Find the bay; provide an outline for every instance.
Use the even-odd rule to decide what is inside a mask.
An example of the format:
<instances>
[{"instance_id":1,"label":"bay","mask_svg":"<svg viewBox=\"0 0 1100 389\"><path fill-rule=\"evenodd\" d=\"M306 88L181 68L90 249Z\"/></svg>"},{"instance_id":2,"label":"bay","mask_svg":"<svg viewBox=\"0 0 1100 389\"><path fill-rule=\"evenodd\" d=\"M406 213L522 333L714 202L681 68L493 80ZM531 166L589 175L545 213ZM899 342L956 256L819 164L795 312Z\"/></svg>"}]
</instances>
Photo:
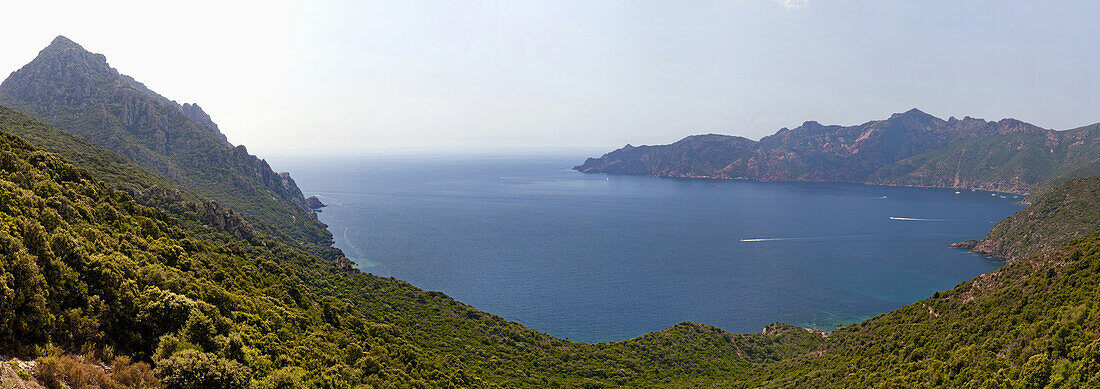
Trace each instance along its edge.
<instances>
[{"instance_id":1,"label":"bay","mask_svg":"<svg viewBox=\"0 0 1100 389\"><path fill-rule=\"evenodd\" d=\"M364 272L399 278L424 289L441 291L464 303L555 336L586 342L618 341L666 328L682 321L702 322L733 332L755 332L773 321L824 329L857 322L916 301L1001 266L1003 262L947 247L952 242L983 237L995 223L1022 208L1014 196L977 191L869 186L855 184L724 181L582 174L568 169L583 160L583 155L513 156L419 155L328 158L291 158L284 161L307 196L316 195L327 204L319 218L330 226L336 243Z\"/></svg>"}]
</instances>

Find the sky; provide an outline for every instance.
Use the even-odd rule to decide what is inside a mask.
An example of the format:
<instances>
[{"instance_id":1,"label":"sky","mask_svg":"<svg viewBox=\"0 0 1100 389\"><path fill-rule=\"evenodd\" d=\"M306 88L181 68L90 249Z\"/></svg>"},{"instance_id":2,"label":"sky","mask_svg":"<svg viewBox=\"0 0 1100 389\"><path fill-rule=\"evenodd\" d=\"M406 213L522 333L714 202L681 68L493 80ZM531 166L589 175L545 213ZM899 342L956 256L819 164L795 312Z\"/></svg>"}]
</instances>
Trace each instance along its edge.
<instances>
[{"instance_id":1,"label":"sky","mask_svg":"<svg viewBox=\"0 0 1100 389\"><path fill-rule=\"evenodd\" d=\"M1100 121L1100 29L1094 25L1100 1L969 1L735 0L713 1L287 1L239 2L198 0L185 2L91 2L37 1L6 4L0 31L0 73L17 70L58 35L66 36L94 52L105 54L110 64L172 100L199 103L232 141L259 155L355 154L447 151L608 150L627 144L664 144L696 133L724 133L756 139L812 119L825 124L855 125L915 108L940 117L1017 118L1046 128L1067 129Z\"/></svg>"}]
</instances>

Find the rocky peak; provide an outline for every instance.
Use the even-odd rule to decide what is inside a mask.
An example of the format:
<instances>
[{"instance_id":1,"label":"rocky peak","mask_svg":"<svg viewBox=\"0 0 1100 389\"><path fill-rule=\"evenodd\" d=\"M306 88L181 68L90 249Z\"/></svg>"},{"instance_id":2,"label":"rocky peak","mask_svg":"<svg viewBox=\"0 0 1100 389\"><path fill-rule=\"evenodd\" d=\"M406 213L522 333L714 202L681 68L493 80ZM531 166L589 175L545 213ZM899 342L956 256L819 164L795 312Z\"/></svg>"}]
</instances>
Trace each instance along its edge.
<instances>
[{"instance_id":1,"label":"rocky peak","mask_svg":"<svg viewBox=\"0 0 1100 389\"><path fill-rule=\"evenodd\" d=\"M81 51L85 51L82 46L62 35L58 35L47 47L42 50L43 52L52 51L77 50Z\"/></svg>"},{"instance_id":2,"label":"rocky peak","mask_svg":"<svg viewBox=\"0 0 1100 389\"><path fill-rule=\"evenodd\" d=\"M38 67L51 64L62 64L81 67L90 72L89 76L100 75L118 75L109 65L104 55L88 51L78 44L63 36L58 36L47 47L40 51L37 57L24 67Z\"/></svg>"},{"instance_id":3,"label":"rocky peak","mask_svg":"<svg viewBox=\"0 0 1100 389\"><path fill-rule=\"evenodd\" d=\"M218 126L204 110L197 104L185 103L180 107L183 113L189 118L210 131L228 146L232 146L221 132Z\"/></svg>"},{"instance_id":4,"label":"rocky peak","mask_svg":"<svg viewBox=\"0 0 1100 389\"><path fill-rule=\"evenodd\" d=\"M892 114L888 121L895 122L901 122L909 124L926 125L933 125L946 123L946 122L932 115L926 113L916 108L914 108L905 112Z\"/></svg>"},{"instance_id":5,"label":"rocky peak","mask_svg":"<svg viewBox=\"0 0 1100 389\"><path fill-rule=\"evenodd\" d=\"M82 103L106 83L110 82L118 77L118 73L108 65L105 56L89 52L74 42L62 36L58 36L50 45L45 48L30 62L11 74L0 86L0 96L18 96L35 104L49 107L56 103L51 97L60 94L65 95L69 103Z\"/></svg>"},{"instance_id":6,"label":"rocky peak","mask_svg":"<svg viewBox=\"0 0 1100 389\"><path fill-rule=\"evenodd\" d=\"M1034 134L1043 133L1048 131L1040 127L1012 118L1006 118L996 122L998 129L998 133L1002 134L1013 133L1025 133Z\"/></svg>"},{"instance_id":7,"label":"rocky peak","mask_svg":"<svg viewBox=\"0 0 1100 389\"><path fill-rule=\"evenodd\" d=\"M901 113L895 113L891 115L890 119L902 117L911 117L932 116L916 108L913 108L909 110Z\"/></svg>"}]
</instances>

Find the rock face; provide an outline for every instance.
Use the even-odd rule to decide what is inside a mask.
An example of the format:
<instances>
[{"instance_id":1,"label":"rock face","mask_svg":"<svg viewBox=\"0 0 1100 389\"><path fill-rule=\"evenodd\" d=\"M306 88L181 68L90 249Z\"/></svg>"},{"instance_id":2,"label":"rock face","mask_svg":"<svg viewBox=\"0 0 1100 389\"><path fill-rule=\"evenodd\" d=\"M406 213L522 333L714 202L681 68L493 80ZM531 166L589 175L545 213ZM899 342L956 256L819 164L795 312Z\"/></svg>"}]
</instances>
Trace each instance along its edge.
<instances>
[{"instance_id":1,"label":"rock face","mask_svg":"<svg viewBox=\"0 0 1100 389\"><path fill-rule=\"evenodd\" d=\"M306 203L309 208L316 210L328 206L321 202L317 196L311 196L306 199Z\"/></svg>"},{"instance_id":2,"label":"rock face","mask_svg":"<svg viewBox=\"0 0 1100 389\"><path fill-rule=\"evenodd\" d=\"M350 276L353 276L360 273L360 272L355 266L354 262L343 256L339 256L334 262L337 269Z\"/></svg>"},{"instance_id":3,"label":"rock face","mask_svg":"<svg viewBox=\"0 0 1100 389\"><path fill-rule=\"evenodd\" d=\"M259 224L304 241L326 244L331 243L331 235L316 218L298 187L288 173L277 173L263 160L249 153L244 146L233 147L207 113L195 104L178 104L154 92L141 83L111 68L103 55L91 53L67 38L59 36L32 61L8 77L0 86L0 102L58 128L103 146L197 193L243 213Z\"/></svg>"},{"instance_id":4,"label":"rock face","mask_svg":"<svg viewBox=\"0 0 1100 389\"><path fill-rule=\"evenodd\" d=\"M1100 231L1100 177L1088 177L1071 180L1052 189L1035 199L1032 204L996 224L986 238L976 242L972 251L1005 259L1012 260L1022 259L1071 242L1087 235Z\"/></svg>"},{"instance_id":5,"label":"rock face","mask_svg":"<svg viewBox=\"0 0 1100 389\"><path fill-rule=\"evenodd\" d=\"M968 249L968 250L972 249L978 245L979 241L977 240L967 240L950 244L949 247L956 248Z\"/></svg>"},{"instance_id":6,"label":"rock face","mask_svg":"<svg viewBox=\"0 0 1100 389\"><path fill-rule=\"evenodd\" d=\"M794 129L783 129L756 142L745 138L713 134L690 136L670 145L636 147L629 145L598 158L590 158L575 169L583 172L725 179L749 179L775 181L851 182L872 184L961 188L1026 193L1051 181L1100 173L1100 146L1097 125L1066 131L1052 131L1013 119L994 121L970 118L943 120L915 109L855 126L828 126L810 121Z\"/></svg>"},{"instance_id":7,"label":"rock face","mask_svg":"<svg viewBox=\"0 0 1100 389\"><path fill-rule=\"evenodd\" d=\"M211 133L213 135L222 141L226 146L232 146L221 132L217 124L213 122L209 115L196 104L184 103L180 108L185 115L196 123L208 129Z\"/></svg>"}]
</instances>

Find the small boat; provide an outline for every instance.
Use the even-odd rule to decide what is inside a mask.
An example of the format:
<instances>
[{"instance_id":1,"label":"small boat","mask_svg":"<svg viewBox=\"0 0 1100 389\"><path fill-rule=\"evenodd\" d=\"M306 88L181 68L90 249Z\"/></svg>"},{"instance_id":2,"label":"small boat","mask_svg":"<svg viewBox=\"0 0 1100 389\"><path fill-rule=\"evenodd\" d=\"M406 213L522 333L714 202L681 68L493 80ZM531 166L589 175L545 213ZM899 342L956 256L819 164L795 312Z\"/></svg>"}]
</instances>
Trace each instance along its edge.
<instances>
[{"instance_id":1,"label":"small boat","mask_svg":"<svg viewBox=\"0 0 1100 389\"><path fill-rule=\"evenodd\" d=\"M878 198L879 199L887 199L888 197L884 195Z\"/></svg>"},{"instance_id":2,"label":"small boat","mask_svg":"<svg viewBox=\"0 0 1100 389\"><path fill-rule=\"evenodd\" d=\"M957 195L962 193L960 191L957 191L953 192Z\"/></svg>"}]
</instances>

